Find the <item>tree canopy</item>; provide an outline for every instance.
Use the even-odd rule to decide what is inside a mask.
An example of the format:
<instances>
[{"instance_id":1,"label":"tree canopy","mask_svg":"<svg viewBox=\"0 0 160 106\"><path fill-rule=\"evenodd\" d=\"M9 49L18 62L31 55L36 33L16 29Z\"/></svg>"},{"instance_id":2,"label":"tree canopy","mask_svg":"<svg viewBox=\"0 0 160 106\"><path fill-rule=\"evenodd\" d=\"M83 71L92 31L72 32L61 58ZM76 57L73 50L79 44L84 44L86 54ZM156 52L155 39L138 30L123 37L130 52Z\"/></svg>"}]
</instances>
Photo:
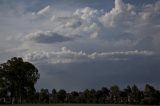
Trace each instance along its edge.
<instances>
[{"instance_id":1,"label":"tree canopy","mask_svg":"<svg viewBox=\"0 0 160 106\"><path fill-rule=\"evenodd\" d=\"M0 64L0 87L1 91L6 92L6 95L3 96L11 96L12 100L12 103L17 102L17 103L21 103L23 98L27 98L29 95L29 93L33 93L35 92L35 88L34 86L38 79L39 79L40 75L38 72L38 69L32 64L28 62L23 61L23 59L18 57L14 57L12 58L6 62L2 64Z\"/></svg>"}]
</instances>

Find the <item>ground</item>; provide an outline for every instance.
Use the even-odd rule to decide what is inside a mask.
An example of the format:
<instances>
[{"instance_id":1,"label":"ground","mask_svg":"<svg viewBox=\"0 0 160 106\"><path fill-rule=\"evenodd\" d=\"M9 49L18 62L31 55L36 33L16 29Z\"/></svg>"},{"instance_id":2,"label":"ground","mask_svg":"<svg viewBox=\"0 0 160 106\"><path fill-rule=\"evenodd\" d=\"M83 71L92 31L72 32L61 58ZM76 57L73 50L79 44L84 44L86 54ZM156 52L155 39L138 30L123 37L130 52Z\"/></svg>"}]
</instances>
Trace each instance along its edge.
<instances>
[{"instance_id":1,"label":"ground","mask_svg":"<svg viewBox=\"0 0 160 106\"><path fill-rule=\"evenodd\" d=\"M23 104L19 105L0 105L1 106L125 106L123 105L125 104ZM126 106L134 106L132 105L125 105ZM139 106L140 106L140 105L139 104Z\"/></svg>"}]
</instances>

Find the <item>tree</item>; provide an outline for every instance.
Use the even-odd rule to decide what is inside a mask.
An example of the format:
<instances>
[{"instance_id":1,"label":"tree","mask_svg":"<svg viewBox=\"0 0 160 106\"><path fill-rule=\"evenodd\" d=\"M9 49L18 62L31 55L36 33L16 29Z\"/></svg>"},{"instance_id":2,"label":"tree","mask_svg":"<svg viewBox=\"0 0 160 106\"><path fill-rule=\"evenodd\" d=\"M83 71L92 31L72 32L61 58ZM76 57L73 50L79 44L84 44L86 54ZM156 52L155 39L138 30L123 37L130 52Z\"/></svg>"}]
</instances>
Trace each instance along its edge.
<instances>
[{"instance_id":1,"label":"tree","mask_svg":"<svg viewBox=\"0 0 160 106\"><path fill-rule=\"evenodd\" d=\"M89 92L90 103L96 103L97 100L96 95L96 91L93 89L92 88Z\"/></svg>"},{"instance_id":2,"label":"tree","mask_svg":"<svg viewBox=\"0 0 160 106\"><path fill-rule=\"evenodd\" d=\"M75 91L71 91L73 92L67 94L67 99L68 103L76 103L80 102L79 95L79 93Z\"/></svg>"},{"instance_id":3,"label":"tree","mask_svg":"<svg viewBox=\"0 0 160 106\"><path fill-rule=\"evenodd\" d=\"M58 91L57 96L58 102L63 103L65 102L66 95L66 91L62 89Z\"/></svg>"},{"instance_id":4,"label":"tree","mask_svg":"<svg viewBox=\"0 0 160 106\"><path fill-rule=\"evenodd\" d=\"M106 87L102 87L101 92L102 90L101 101L103 103L110 102L108 101L109 97L109 92L110 92Z\"/></svg>"},{"instance_id":5,"label":"tree","mask_svg":"<svg viewBox=\"0 0 160 106\"><path fill-rule=\"evenodd\" d=\"M159 92L157 90L156 91L154 87L148 84L146 84L144 92L144 96L143 103L148 104L153 104L157 105L159 102Z\"/></svg>"},{"instance_id":6,"label":"tree","mask_svg":"<svg viewBox=\"0 0 160 106\"><path fill-rule=\"evenodd\" d=\"M85 91L84 89L83 95L83 99L85 102L86 103L95 103L97 100L96 95L96 91L94 89L88 90L90 89L86 89Z\"/></svg>"},{"instance_id":7,"label":"tree","mask_svg":"<svg viewBox=\"0 0 160 106\"><path fill-rule=\"evenodd\" d=\"M57 103L57 93L56 89L52 89L52 93L51 93L49 101L51 102L49 103Z\"/></svg>"},{"instance_id":8,"label":"tree","mask_svg":"<svg viewBox=\"0 0 160 106\"><path fill-rule=\"evenodd\" d=\"M96 93L96 95L95 95L97 99L96 103L103 103L103 96L102 98L103 93L102 90L97 90Z\"/></svg>"},{"instance_id":9,"label":"tree","mask_svg":"<svg viewBox=\"0 0 160 106\"><path fill-rule=\"evenodd\" d=\"M139 104L141 101L142 96L141 92L136 85L132 85L134 86L131 88L131 103L135 104Z\"/></svg>"},{"instance_id":10,"label":"tree","mask_svg":"<svg viewBox=\"0 0 160 106\"><path fill-rule=\"evenodd\" d=\"M131 101L131 96L132 90L130 86L128 84L127 88L124 89L125 95L126 93L126 99L127 97L126 103L130 103Z\"/></svg>"},{"instance_id":11,"label":"tree","mask_svg":"<svg viewBox=\"0 0 160 106\"><path fill-rule=\"evenodd\" d=\"M42 103L49 103L49 93L48 89L41 89L39 96L41 104Z\"/></svg>"},{"instance_id":12,"label":"tree","mask_svg":"<svg viewBox=\"0 0 160 106\"><path fill-rule=\"evenodd\" d=\"M120 96L120 90L118 86L116 85L115 85L111 87L110 90L110 95L112 102L117 103L119 102Z\"/></svg>"},{"instance_id":13,"label":"tree","mask_svg":"<svg viewBox=\"0 0 160 106\"><path fill-rule=\"evenodd\" d=\"M0 64L0 89L6 90L9 94L10 93L12 103L18 102L16 103L22 103L22 99L26 97L28 92L35 91L35 90L34 86L37 81L38 80L40 75L39 76L38 70L34 65L28 62L23 61L23 59L18 57L19 58L15 57L7 61L6 63Z\"/></svg>"}]
</instances>

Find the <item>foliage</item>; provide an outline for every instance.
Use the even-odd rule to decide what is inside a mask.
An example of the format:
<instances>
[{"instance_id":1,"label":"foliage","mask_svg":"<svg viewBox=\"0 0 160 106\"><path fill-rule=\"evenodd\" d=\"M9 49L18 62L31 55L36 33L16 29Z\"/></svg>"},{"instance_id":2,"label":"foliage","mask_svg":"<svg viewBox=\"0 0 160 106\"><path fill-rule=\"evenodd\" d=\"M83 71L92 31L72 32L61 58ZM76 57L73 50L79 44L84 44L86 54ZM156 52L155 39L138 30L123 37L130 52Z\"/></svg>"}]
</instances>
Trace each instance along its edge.
<instances>
[{"instance_id":1,"label":"foliage","mask_svg":"<svg viewBox=\"0 0 160 106\"><path fill-rule=\"evenodd\" d=\"M39 74L37 68L32 64L28 62L24 62L22 58L19 58L15 57L5 62L7 63L0 64L0 88L1 94L5 97L10 97L12 103L21 103L23 98L25 98L26 101L27 99L27 97L31 96L29 95L35 93L35 90L34 85L39 78ZM6 92L6 95L4 95L4 92Z\"/></svg>"}]
</instances>

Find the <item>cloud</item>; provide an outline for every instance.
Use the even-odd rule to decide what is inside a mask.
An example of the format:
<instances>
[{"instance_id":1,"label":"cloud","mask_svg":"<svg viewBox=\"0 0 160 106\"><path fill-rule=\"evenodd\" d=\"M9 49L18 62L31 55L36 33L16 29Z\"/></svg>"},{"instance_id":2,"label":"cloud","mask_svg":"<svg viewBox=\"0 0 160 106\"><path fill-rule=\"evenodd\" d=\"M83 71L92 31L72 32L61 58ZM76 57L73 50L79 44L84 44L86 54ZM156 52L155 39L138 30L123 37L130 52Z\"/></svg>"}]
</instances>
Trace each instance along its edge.
<instances>
[{"instance_id":1,"label":"cloud","mask_svg":"<svg viewBox=\"0 0 160 106\"><path fill-rule=\"evenodd\" d=\"M159 44L157 40L158 39L159 39L158 33L159 34L158 28L154 27L154 28L151 26L158 26L159 24L158 19L159 15L158 8L158 1L157 3L142 7L137 8L136 6L128 3L125 3L121 0L115 0L115 4L113 8L110 11L100 10L88 7L77 9L71 14L65 17L66 16L58 17L54 17L54 20L52 20L54 23L59 22L58 27L52 28L57 32L64 33L69 36L72 35L80 35L82 40L88 42L88 38L89 39L93 40L89 42L94 42L94 41L93 39L105 41L109 44L111 48L113 48L112 44L117 44L116 48L120 47L122 45L127 45L135 49L144 49L148 48L145 45L148 45L149 49L155 49L155 45ZM145 44L144 43L143 41L147 38L151 38L152 39L150 43L145 42ZM126 50L128 49L130 48L126 48Z\"/></svg>"},{"instance_id":2,"label":"cloud","mask_svg":"<svg viewBox=\"0 0 160 106\"><path fill-rule=\"evenodd\" d=\"M51 8L49 5L43 8L37 12L33 12L32 15L39 16L45 16L49 15L51 11L50 12Z\"/></svg>"},{"instance_id":3,"label":"cloud","mask_svg":"<svg viewBox=\"0 0 160 106\"><path fill-rule=\"evenodd\" d=\"M26 41L27 40L29 40L39 43L52 43L63 42L72 40L72 38L64 36L54 32L48 31L44 32L40 31L36 31L38 32L31 33L25 36Z\"/></svg>"},{"instance_id":4,"label":"cloud","mask_svg":"<svg viewBox=\"0 0 160 106\"><path fill-rule=\"evenodd\" d=\"M100 16L103 14L103 10L99 10L88 7L83 8L77 9L75 11L70 14L66 16L62 16L58 17L59 16L53 16L51 19L52 22L54 23L58 23L54 29L53 27L54 31L64 33L70 36L71 35L79 35L83 38L87 38L88 39L93 38L97 38L99 30L100 30L98 18Z\"/></svg>"},{"instance_id":5,"label":"cloud","mask_svg":"<svg viewBox=\"0 0 160 106\"><path fill-rule=\"evenodd\" d=\"M81 21L76 20L72 20L68 22L65 24L65 27L69 27L74 28L80 27L81 23L82 25Z\"/></svg>"},{"instance_id":6,"label":"cloud","mask_svg":"<svg viewBox=\"0 0 160 106\"><path fill-rule=\"evenodd\" d=\"M46 7L42 9L37 12L37 15L44 15L49 12L50 8L49 4L47 7L46 5Z\"/></svg>"},{"instance_id":7,"label":"cloud","mask_svg":"<svg viewBox=\"0 0 160 106\"><path fill-rule=\"evenodd\" d=\"M160 23L158 21L159 14L158 10L159 10L158 6L160 3L158 2L154 4L146 5L141 7L137 7L134 5L127 3L125 3L121 0L115 0L115 4L113 8L112 9L108 11L101 9L102 10L95 9L90 7L78 8L74 11L74 10L68 14L59 15L55 15L53 9L49 5L35 13L38 15L39 14L44 14L48 17L44 19L46 20L45 21L39 20L40 24L39 24L38 28L43 30L45 34L46 31L52 32L69 37L69 39L65 37L65 41L69 41L69 43L71 43L76 46L78 44L75 40L76 39L70 40L70 37L74 38L78 37L78 40L81 41L86 42L86 46L89 45L93 44L99 40L101 40L101 42L106 42L106 43L110 48L107 49L112 49L123 48L123 45L128 45L128 47L125 47L126 50L131 48L140 50L141 49L145 49L154 50L158 50L159 40L157 39L160 39L158 35L159 33L158 27ZM38 40L34 43L43 43L49 41L49 45L51 43L50 38L46 37L50 39L46 41L44 36L44 41L40 40ZM150 38L151 43L145 42L144 42L144 40ZM57 41L60 42L64 42L62 41ZM74 40L75 42L71 42ZM103 50L103 47L99 47L102 48ZM88 43L91 42L91 44ZM94 46L98 44L93 45Z\"/></svg>"},{"instance_id":8,"label":"cloud","mask_svg":"<svg viewBox=\"0 0 160 106\"><path fill-rule=\"evenodd\" d=\"M55 64L64 63L69 63L84 62L88 62L94 60L92 61L103 60L126 60L132 57L140 56L141 57L145 56L149 56L153 55L153 52L149 51L139 51L137 50L133 51L117 52L104 52L98 53L96 52L88 54L84 52L80 51L79 52L73 51L70 50L65 47L61 48L61 51L57 52L51 52L39 51L31 53L26 54L24 57L25 59L29 61L38 62L38 63L43 61L44 62Z\"/></svg>"},{"instance_id":9,"label":"cloud","mask_svg":"<svg viewBox=\"0 0 160 106\"><path fill-rule=\"evenodd\" d=\"M115 27L121 25L127 24L127 22L131 22L131 24L134 19L135 19L136 13L134 6L130 4L126 4L122 2L124 1L120 0L115 0L115 5L114 9L113 7L111 11L107 12L103 15L101 16L100 20L105 27Z\"/></svg>"},{"instance_id":10,"label":"cloud","mask_svg":"<svg viewBox=\"0 0 160 106\"><path fill-rule=\"evenodd\" d=\"M97 17L101 16L104 12L103 10L99 10L88 7L84 7L86 8L78 9L73 13L74 16L78 16L79 17L83 20L88 21L86 22L91 22L97 20Z\"/></svg>"}]
</instances>

